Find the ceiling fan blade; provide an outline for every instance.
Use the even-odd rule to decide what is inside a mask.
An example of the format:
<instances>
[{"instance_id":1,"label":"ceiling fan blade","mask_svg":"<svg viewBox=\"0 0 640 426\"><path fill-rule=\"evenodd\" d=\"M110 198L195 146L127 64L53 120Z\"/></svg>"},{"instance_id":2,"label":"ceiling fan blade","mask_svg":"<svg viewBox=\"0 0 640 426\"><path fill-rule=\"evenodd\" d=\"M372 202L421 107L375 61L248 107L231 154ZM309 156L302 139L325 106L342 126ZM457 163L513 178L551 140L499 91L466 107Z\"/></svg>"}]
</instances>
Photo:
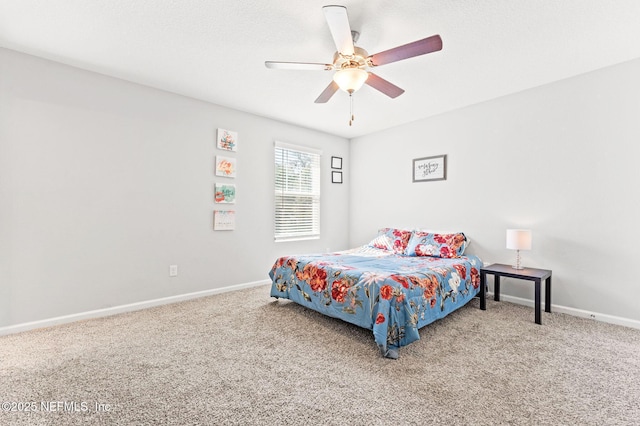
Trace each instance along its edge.
<instances>
[{"instance_id":1,"label":"ceiling fan blade","mask_svg":"<svg viewBox=\"0 0 640 426\"><path fill-rule=\"evenodd\" d=\"M265 67L272 69L300 70L332 70L334 65L330 64L314 63L291 62L265 61Z\"/></svg>"},{"instance_id":2,"label":"ceiling fan blade","mask_svg":"<svg viewBox=\"0 0 640 426\"><path fill-rule=\"evenodd\" d=\"M339 86L332 80L331 82L319 96L314 102L317 103L326 103L336 92L339 88Z\"/></svg>"},{"instance_id":3,"label":"ceiling fan blade","mask_svg":"<svg viewBox=\"0 0 640 426\"><path fill-rule=\"evenodd\" d=\"M365 82L368 85L372 87L386 95L392 98L395 98L404 93L404 90L384 79L369 71L369 76Z\"/></svg>"},{"instance_id":4,"label":"ceiling fan blade","mask_svg":"<svg viewBox=\"0 0 640 426\"><path fill-rule=\"evenodd\" d=\"M345 56L354 55L354 48L350 25L348 19L346 7L342 6L329 5L323 7L324 14L338 52Z\"/></svg>"},{"instance_id":5,"label":"ceiling fan blade","mask_svg":"<svg viewBox=\"0 0 640 426\"><path fill-rule=\"evenodd\" d=\"M369 58L372 66L376 66L394 62L405 59L433 52L438 51L442 49L442 41L439 35L435 35L430 37L410 43L387 50L370 56Z\"/></svg>"}]
</instances>

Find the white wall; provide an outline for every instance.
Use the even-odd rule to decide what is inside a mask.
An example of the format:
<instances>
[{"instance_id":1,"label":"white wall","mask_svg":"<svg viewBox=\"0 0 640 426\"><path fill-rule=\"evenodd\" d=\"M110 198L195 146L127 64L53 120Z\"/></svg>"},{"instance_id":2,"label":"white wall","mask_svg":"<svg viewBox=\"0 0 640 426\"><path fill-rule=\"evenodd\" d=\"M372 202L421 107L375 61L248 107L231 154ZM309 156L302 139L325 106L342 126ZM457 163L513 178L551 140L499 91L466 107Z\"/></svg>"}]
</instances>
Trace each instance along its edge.
<instances>
[{"instance_id":1,"label":"white wall","mask_svg":"<svg viewBox=\"0 0 640 426\"><path fill-rule=\"evenodd\" d=\"M640 151L640 59L619 65L356 139L351 141L351 245L364 244L373 237L377 228L385 226L425 227L464 231L473 240L469 250L490 262L513 263L516 254L505 249L505 229L513 227L532 228L534 249L523 253L523 264L553 270L553 304L640 321L640 287L636 264L640 211L638 159ZM439 154L448 154L448 176L447 181L412 183L412 159ZM509 279L502 289L503 294L533 299L532 284Z\"/></svg>"},{"instance_id":2,"label":"white wall","mask_svg":"<svg viewBox=\"0 0 640 426\"><path fill-rule=\"evenodd\" d=\"M346 139L290 125L55 63L0 48L0 327L7 326L187 293L265 280L275 257L288 253L348 249L348 186L330 183L330 156L343 156L348 183L349 146ZM322 149L322 238L316 241L273 243L273 143L275 139ZM218 127L239 131L237 158L238 178L228 181L237 184L237 203L232 206L237 212L236 231L213 231L213 184L226 179L214 176L213 166L215 154L225 154L215 148L215 132ZM168 277L168 265L179 265L179 277Z\"/></svg>"},{"instance_id":3,"label":"white wall","mask_svg":"<svg viewBox=\"0 0 640 426\"><path fill-rule=\"evenodd\" d=\"M343 249L368 242L381 226L431 227L462 230L473 239L470 250L490 262L511 263L515 255L504 248L506 227L530 227L534 233L533 251L523 253L524 264L554 270L554 304L638 320L640 293L634 266L635 242L640 240L636 163L640 153L640 59L350 141L272 120L69 67L0 48L0 327L170 296L263 280L277 255ZM272 145L276 139L323 149L322 240L274 244L273 239ZM218 127L239 131L238 174L237 231L213 232L212 221L214 177L215 132ZM438 154L448 154L448 180L441 182L411 183L411 159ZM332 155L344 157L345 185L330 184L329 162ZM510 279L502 293L531 299L531 285ZM179 264L179 277L168 278L168 264Z\"/></svg>"}]
</instances>

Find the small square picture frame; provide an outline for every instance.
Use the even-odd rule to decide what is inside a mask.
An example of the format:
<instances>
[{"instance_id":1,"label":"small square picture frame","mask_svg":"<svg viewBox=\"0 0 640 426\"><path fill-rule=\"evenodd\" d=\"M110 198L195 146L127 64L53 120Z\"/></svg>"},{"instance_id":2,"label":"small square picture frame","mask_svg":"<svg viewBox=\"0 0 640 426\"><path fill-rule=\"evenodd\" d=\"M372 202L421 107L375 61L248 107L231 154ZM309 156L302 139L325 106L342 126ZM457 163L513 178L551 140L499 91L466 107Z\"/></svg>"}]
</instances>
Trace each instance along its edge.
<instances>
[{"instance_id":1,"label":"small square picture frame","mask_svg":"<svg viewBox=\"0 0 640 426\"><path fill-rule=\"evenodd\" d=\"M223 231L231 231L235 230L235 210L214 210L214 230Z\"/></svg>"},{"instance_id":2,"label":"small square picture frame","mask_svg":"<svg viewBox=\"0 0 640 426\"><path fill-rule=\"evenodd\" d=\"M341 184L343 183L343 179L342 172L340 171L332 171L331 179L332 183L336 183Z\"/></svg>"},{"instance_id":3,"label":"small square picture frame","mask_svg":"<svg viewBox=\"0 0 640 426\"><path fill-rule=\"evenodd\" d=\"M217 148L224 150L233 152L237 151L238 133L233 131L219 128L217 130Z\"/></svg>"},{"instance_id":4,"label":"small square picture frame","mask_svg":"<svg viewBox=\"0 0 640 426\"><path fill-rule=\"evenodd\" d=\"M333 156L331 158L331 168L334 169L342 169L342 159L341 157Z\"/></svg>"},{"instance_id":5,"label":"small square picture frame","mask_svg":"<svg viewBox=\"0 0 640 426\"><path fill-rule=\"evenodd\" d=\"M232 178L236 178L236 158L216 155L215 164L215 175L220 176Z\"/></svg>"},{"instance_id":6,"label":"small square picture frame","mask_svg":"<svg viewBox=\"0 0 640 426\"><path fill-rule=\"evenodd\" d=\"M228 204L232 204L236 202L236 184L219 183L215 183L214 195L214 199L215 203Z\"/></svg>"}]
</instances>

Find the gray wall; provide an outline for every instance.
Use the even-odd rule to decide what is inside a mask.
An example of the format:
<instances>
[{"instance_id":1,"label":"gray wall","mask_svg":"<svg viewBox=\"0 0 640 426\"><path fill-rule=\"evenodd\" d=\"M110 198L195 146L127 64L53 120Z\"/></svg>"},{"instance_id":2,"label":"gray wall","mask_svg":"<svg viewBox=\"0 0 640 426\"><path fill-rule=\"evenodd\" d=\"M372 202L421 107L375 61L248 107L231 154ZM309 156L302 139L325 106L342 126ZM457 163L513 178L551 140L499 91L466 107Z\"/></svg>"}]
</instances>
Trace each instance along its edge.
<instances>
[{"instance_id":1,"label":"gray wall","mask_svg":"<svg viewBox=\"0 0 640 426\"><path fill-rule=\"evenodd\" d=\"M635 166L640 153L640 59L360 138L352 141L103 76L0 48L0 328L23 323L189 293L264 280L277 255L343 249L368 242L381 226L429 227L463 231L472 238L470 250L490 262L512 263L515 254L505 248L505 230L510 227L530 227L533 231L533 250L523 253L524 264L554 270L554 304L640 321L637 305L640 293L634 266L635 242L640 240L636 219L640 214L636 188L639 180ZM277 139L323 149L322 240L274 244L273 240L273 141ZM213 183L224 180L213 175L215 130L219 127L239 131L238 167L237 231L212 231ZM448 180L440 182L411 183L411 159L438 154L448 154ZM330 184L330 156L344 157L345 185ZM509 280L502 293L531 299L531 285ZM179 264L179 277L168 277L168 264Z\"/></svg>"},{"instance_id":2,"label":"gray wall","mask_svg":"<svg viewBox=\"0 0 640 426\"><path fill-rule=\"evenodd\" d=\"M268 279L268 272L277 255L348 248L348 186L330 183L330 156L344 157L345 179L348 183L349 146L346 139L290 125L10 51L0 48L0 327ZM321 240L300 242L273 243L273 143L275 139L322 149L322 183ZM238 178L226 181L237 184L237 204L227 206L237 211L236 231L213 231L213 184L226 179L214 177L214 155L225 153L214 148L217 127L239 131L237 158ZM179 265L179 277L168 277L169 264Z\"/></svg>"},{"instance_id":3,"label":"gray wall","mask_svg":"<svg viewBox=\"0 0 640 426\"><path fill-rule=\"evenodd\" d=\"M506 229L513 227L532 228L533 249L522 253L524 265L554 270L553 303L567 307L640 321L640 288L635 258L639 232L640 204L638 195L640 144L640 60L629 62L360 138L351 141L351 245L363 244L372 238L377 228L385 226L421 227L464 231L473 241L468 249L490 262L511 263L515 261L515 253L505 248ZM412 159L439 154L448 154L448 179L440 182L412 183ZM510 279L501 292L532 300L532 285Z\"/></svg>"}]
</instances>

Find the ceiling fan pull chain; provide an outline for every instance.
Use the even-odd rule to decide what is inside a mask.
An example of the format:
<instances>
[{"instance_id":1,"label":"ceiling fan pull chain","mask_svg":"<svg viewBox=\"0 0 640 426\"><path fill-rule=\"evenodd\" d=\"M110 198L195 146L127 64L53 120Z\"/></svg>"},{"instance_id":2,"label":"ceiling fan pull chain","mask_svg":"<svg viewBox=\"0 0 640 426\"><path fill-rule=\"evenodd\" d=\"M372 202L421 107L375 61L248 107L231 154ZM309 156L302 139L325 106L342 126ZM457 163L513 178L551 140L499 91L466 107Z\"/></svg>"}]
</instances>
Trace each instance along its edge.
<instances>
[{"instance_id":1,"label":"ceiling fan pull chain","mask_svg":"<svg viewBox=\"0 0 640 426\"><path fill-rule=\"evenodd\" d=\"M350 103L350 116L349 125L352 126L352 122L354 121L353 106L353 95L352 97L353 92L351 92L349 93Z\"/></svg>"}]
</instances>

